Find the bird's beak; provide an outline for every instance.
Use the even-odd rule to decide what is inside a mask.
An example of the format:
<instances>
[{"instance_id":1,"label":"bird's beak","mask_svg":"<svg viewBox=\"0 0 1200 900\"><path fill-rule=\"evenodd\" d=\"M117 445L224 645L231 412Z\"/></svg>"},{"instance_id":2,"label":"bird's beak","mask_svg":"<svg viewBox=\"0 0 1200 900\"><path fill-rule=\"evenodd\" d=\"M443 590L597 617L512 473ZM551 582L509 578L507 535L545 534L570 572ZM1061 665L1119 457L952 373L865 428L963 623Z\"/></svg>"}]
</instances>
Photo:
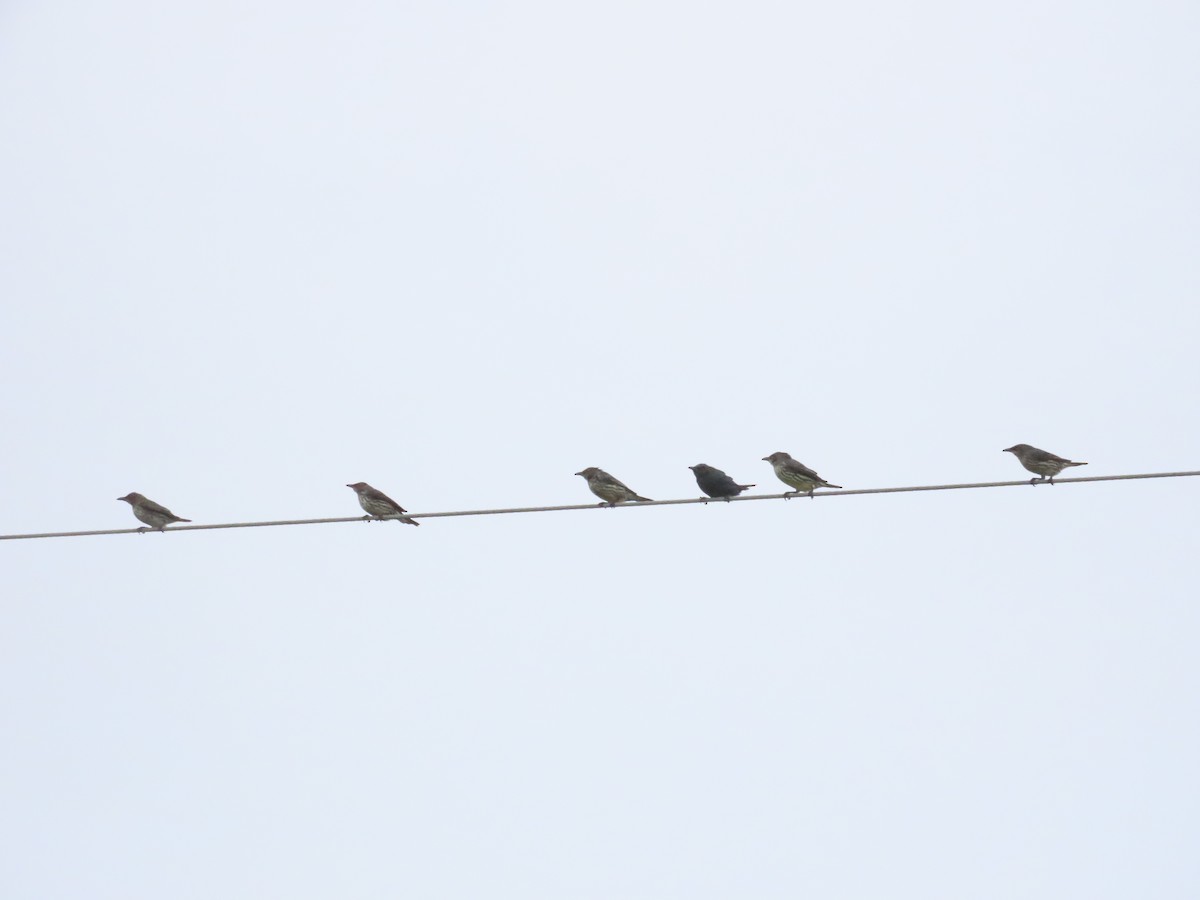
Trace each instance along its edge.
<instances>
[{"instance_id":1,"label":"bird's beak","mask_svg":"<svg viewBox=\"0 0 1200 900\"><path fill-rule=\"evenodd\" d=\"M769 457L764 457L763 456L762 461L769 461Z\"/></svg>"},{"instance_id":2,"label":"bird's beak","mask_svg":"<svg viewBox=\"0 0 1200 900\"><path fill-rule=\"evenodd\" d=\"M350 484L346 484L345 486L353 488L352 487L354 486Z\"/></svg>"},{"instance_id":3,"label":"bird's beak","mask_svg":"<svg viewBox=\"0 0 1200 900\"><path fill-rule=\"evenodd\" d=\"M577 476L581 476L584 474L581 472L577 472L573 474Z\"/></svg>"}]
</instances>

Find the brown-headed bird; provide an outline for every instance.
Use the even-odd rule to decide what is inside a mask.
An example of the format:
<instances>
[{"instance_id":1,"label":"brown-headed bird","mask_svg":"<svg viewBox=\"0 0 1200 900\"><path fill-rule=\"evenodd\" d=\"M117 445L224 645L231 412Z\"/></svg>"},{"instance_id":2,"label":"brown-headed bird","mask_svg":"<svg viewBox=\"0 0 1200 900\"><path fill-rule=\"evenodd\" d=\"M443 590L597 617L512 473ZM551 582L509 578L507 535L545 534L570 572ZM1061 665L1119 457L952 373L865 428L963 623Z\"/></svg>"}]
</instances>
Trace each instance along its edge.
<instances>
[{"instance_id":1,"label":"brown-headed bird","mask_svg":"<svg viewBox=\"0 0 1200 900\"><path fill-rule=\"evenodd\" d=\"M163 531L167 525L179 522L190 522L190 520L177 516L165 507L136 492L132 492L116 500L129 502L136 518L157 531ZM144 533L147 529L143 527L137 530Z\"/></svg>"},{"instance_id":2,"label":"brown-headed bird","mask_svg":"<svg viewBox=\"0 0 1200 900\"><path fill-rule=\"evenodd\" d=\"M407 511L388 496L364 482L345 485L356 492L360 505L368 515L363 517L366 522L375 519L393 519L410 525L419 526L418 522L404 515Z\"/></svg>"},{"instance_id":3,"label":"brown-headed bird","mask_svg":"<svg viewBox=\"0 0 1200 900\"><path fill-rule=\"evenodd\" d=\"M815 489L819 487L835 489L841 489L841 486L832 484L824 480L813 470L794 459L787 452L775 452L762 459L772 464L776 477L785 484L794 489L786 494L805 493L811 498Z\"/></svg>"},{"instance_id":4,"label":"brown-headed bird","mask_svg":"<svg viewBox=\"0 0 1200 900\"><path fill-rule=\"evenodd\" d=\"M1059 474L1065 468L1077 466L1088 465L1084 462L1075 462L1026 444L1018 444L1004 450L1003 452L1012 452L1025 469L1042 477L1029 480L1032 485L1042 481L1047 481L1053 486L1053 477Z\"/></svg>"},{"instance_id":5,"label":"brown-headed bird","mask_svg":"<svg viewBox=\"0 0 1200 900\"><path fill-rule=\"evenodd\" d=\"M574 474L585 478L590 490L604 501L601 505L607 505L611 507L620 502L649 502L649 498L642 497L607 472L595 467L589 467Z\"/></svg>"},{"instance_id":6,"label":"brown-headed bird","mask_svg":"<svg viewBox=\"0 0 1200 900\"><path fill-rule=\"evenodd\" d=\"M737 483L723 471L706 464L699 464L689 467L693 472L698 485L705 494L713 498L723 499L728 502L731 497L739 495L743 491L755 486L754 484L741 485Z\"/></svg>"}]
</instances>

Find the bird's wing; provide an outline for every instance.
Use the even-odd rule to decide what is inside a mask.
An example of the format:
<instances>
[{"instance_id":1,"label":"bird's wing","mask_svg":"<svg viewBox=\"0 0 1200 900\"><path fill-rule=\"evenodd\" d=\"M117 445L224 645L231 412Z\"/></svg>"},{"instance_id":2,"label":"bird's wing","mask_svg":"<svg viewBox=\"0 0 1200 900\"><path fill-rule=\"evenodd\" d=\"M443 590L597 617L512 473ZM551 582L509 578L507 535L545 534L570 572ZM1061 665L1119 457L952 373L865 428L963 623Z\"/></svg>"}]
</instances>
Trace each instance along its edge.
<instances>
[{"instance_id":1,"label":"bird's wing","mask_svg":"<svg viewBox=\"0 0 1200 900\"><path fill-rule=\"evenodd\" d=\"M632 493L634 492L626 485L618 479L604 471L600 471L595 477L597 481L621 488Z\"/></svg>"},{"instance_id":2,"label":"bird's wing","mask_svg":"<svg viewBox=\"0 0 1200 900\"><path fill-rule=\"evenodd\" d=\"M713 477L712 482L715 487L723 491L736 491L739 487L733 479L723 472L718 472Z\"/></svg>"},{"instance_id":3,"label":"bird's wing","mask_svg":"<svg viewBox=\"0 0 1200 900\"><path fill-rule=\"evenodd\" d=\"M1029 455L1034 461L1047 462L1061 462L1065 463L1070 461L1047 451L1041 450L1037 448L1033 448Z\"/></svg>"},{"instance_id":4,"label":"bird's wing","mask_svg":"<svg viewBox=\"0 0 1200 900\"><path fill-rule=\"evenodd\" d=\"M786 470L797 474L805 478L817 481L824 481L814 470L793 459L784 461L783 467Z\"/></svg>"},{"instance_id":5,"label":"bird's wing","mask_svg":"<svg viewBox=\"0 0 1200 900\"><path fill-rule=\"evenodd\" d=\"M371 498L388 505L392 507L397 511L402 513L407 511L391 498L379 490L371 488L367 493Z\"/></svg>"},{"instance_id":6,"label":"bird's wing","mask_svg":"<svg viewBox=\"0 0 1200 900\"><path fill-rule=\"evenodd\" d=\"M144 499L139 505L145 509L154 512L168 516L174 517L174 514L168 509L160 504L148 499Z\"/></svg>"}]
</instances>

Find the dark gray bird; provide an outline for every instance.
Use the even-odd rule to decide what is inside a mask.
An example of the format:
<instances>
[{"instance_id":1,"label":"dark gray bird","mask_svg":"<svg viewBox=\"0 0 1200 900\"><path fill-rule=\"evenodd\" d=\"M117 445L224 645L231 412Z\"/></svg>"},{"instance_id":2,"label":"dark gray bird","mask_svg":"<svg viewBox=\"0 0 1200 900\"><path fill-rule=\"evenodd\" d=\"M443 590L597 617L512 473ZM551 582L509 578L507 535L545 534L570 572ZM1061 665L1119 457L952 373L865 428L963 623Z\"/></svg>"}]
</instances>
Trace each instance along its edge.
<instances>
[{"instance_id":1,"label":"dark gray bird","mask_svg":"<svg viewBox=\"0 0 1200 900\"><path fill-rule=\"evenodd\" d=\"M1013 453L1025 469L1042 477L1029 480L1032 485L1042 481L1047 481L1053 486L1053 477L1059 474L1064 468L1086 465L1088 463L1072 461L1026 444L1017 444L1002 451Z\"/></svg>"},{"instance_id":2,"label":"dark gray bird","mask_svg":"<svg viewBox=\"0 0 1200 900\"><path fill-rule=\"evenodd\" d=\"M393 519L410 525L419 526L418 522L404 515L407 511L388 496L364 482L345 485L356 492L360 506L369 514L363 517L367 522L373 518L382 519Z\"/></svg>"},{"instance_id":3,"label":"dark gray bird","mask_svg":"<svg viewBox=\"0 0 1200 900\"><path fill-rule=\"evenodd\" d=\"M698 485L703 492L710 497L723 499L727 501L731 498L756 485L752 484L743 485L738 484L723 471L703 463L688 467L693 471Z\"/></svg>"},{"instance_id":4,"label":"dark gray bird","mask_svg":"<svg viewBox=\"0 0 1200 900\"><path fill-rule=\"evenodd\" d=\"M787 452L775 452L762 459L771 464L777 477L786 485L793 488L788 494L797 493L806 493L809 497L813 496L814 490L818 487L841 489L841 486L832 484L824 480L813 470L794 459Z\"/></svg>"},{"instance_id":5,"label":"dark gray bird","mask_svg":"<svg viewBox=\"0 0 1200 900\"><path fill-rule=\"evenodd\" d=\"M168 509L136 492L132 492L116 500L129 502L136 518L152 528L161 532L167 525L179 522L190 522L191 520L176 516ZM137 530L144 533L147 529L143 527Z\"/></svg>"},{"instance_id":6,"label":"dark gray bird","mask_svg":"<svg viewBox=\"0 0 1200 900\"><path fill-rule=\"evenodd\" d=\"M601 505L613 506L619 502L649 502L650 498L646 498L639 495L610 474L596 467L589 467L574 474L585 478L590 490L604 501Z\"/></svg>"}]
</instances>

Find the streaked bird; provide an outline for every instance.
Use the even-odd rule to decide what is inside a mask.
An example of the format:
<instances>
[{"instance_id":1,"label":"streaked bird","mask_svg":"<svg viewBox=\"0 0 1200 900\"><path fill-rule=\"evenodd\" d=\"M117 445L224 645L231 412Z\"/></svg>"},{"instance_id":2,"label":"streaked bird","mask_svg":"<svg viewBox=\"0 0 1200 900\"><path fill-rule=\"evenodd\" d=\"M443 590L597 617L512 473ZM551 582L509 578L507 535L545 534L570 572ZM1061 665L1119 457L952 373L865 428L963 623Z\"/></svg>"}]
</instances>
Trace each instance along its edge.
<instances>
[{"instance_id":1,"label":"streaked bird","mask_svg":"<svg viewBox=\"0 0 1200 900\"><path fill-rule=\"evenodd\" d=\"M132 492L116 500L129 502L136 518L152 528L161 532L167 525L179 522L191 522L191 520L177 516L165 507L136 492ZM146 528L137 529L144 533Z\"/></svg>"},{"instance_id":2,"label":"streaked bird","mask_svg":"<svg viewBox=\"0 0 1200 900\"><path fill-rule=\"evenodd\" d=\"M794 489L787 494L796 493L806 493L809 497L813 496L814 490L819 487L841 490L841 486L832 484L824 480L813 470L794 459L787 452L775 452L762 459L772 464L775 473L779 480Z\"/></svg>"},{"instance_id":3,"label":"streaked bird","mask_svg":"<svg viewBox=\"0 0 1200 900\"><path fill-rule=\"evenodd\" d=\"M419 526L418 522L404 515L407 511L395 501L383 493L364 482L345 485L356 492L360 505L368 515L363 517L365 521L370 521L374 518L381 519L393 519L410 525Z\"/></svg>"},{"instance_id":4,"label":"streaked bird","mask_svg":"<svg viewBox=\"0 0 1200 900\"><path fill-rule=\"evenodd\" d=\"M604 501L601 505L613 506L620 502L648 502L650 499L639 495L623 483L608 473L596 467L589 467L574 474L585 478L590 490Z\"/></svg>"},{"instance_id":5,"label":"streaked bird","mask_svg":"<svg viewBox=\"0 0 1200 900\"><path fill-rule=\"evenodd\" d=\"M1053 486L1053 477L1059 474L1064 468L1086 465L1088 463L1072 461L1026 444L1017 444L1002 451L1013 453L1025 469L1042 477L1029 480L1032 485L1042 481L1047 481Z\"/></svg>"},{"instance_id":6,"label":"streaked bird","mask_svg":"<svg viewBox=\"0 0 1200 900\"><path fill-rule=\"evenodd\" d=\"M723 471L703 463L687 467L693 471L699 488L709 497L723 499L727 501L732 497L738 495L745 490L755 486L754 484L739 485Z\"/></svg>"}]
</instances>

